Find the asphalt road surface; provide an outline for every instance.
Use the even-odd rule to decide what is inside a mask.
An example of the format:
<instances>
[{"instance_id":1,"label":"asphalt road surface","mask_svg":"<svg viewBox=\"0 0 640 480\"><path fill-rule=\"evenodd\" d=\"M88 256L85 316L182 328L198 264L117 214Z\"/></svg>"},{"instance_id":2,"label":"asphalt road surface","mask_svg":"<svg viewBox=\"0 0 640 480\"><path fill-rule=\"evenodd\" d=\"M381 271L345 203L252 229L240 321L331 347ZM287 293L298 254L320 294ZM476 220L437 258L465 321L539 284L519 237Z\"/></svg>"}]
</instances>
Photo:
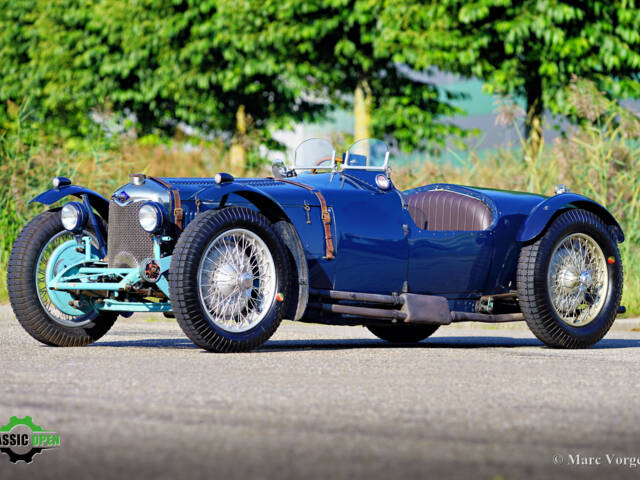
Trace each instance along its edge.
<instances>
[{"instance_id":1,"label":"asphalt road surface","mask_svg":"<svg viewBox=\"0 0 640 480\"><path fill-rule=\"evenodd\" d=\"M595 348L575 352L546 349L526 329L441 328L434 337L415 346L393 346L378 340L362 327L337 327L284 323L273 339L256 353L219 355L203 352L187 340L173 321L119 320L109 334L92 347L69 349L43 347L31 339L6 312L0 320L0 426L12 416L31 416L36 424L61 434L61 447L36 455L31 464L13 464L0 452L0 479L39 478L92 479L115 478L305 479L522 478L637 478L640 474L640 334L629 329L613 331ZM588 460L592 465L571 465Z\"/></svg>"}]
</instances>

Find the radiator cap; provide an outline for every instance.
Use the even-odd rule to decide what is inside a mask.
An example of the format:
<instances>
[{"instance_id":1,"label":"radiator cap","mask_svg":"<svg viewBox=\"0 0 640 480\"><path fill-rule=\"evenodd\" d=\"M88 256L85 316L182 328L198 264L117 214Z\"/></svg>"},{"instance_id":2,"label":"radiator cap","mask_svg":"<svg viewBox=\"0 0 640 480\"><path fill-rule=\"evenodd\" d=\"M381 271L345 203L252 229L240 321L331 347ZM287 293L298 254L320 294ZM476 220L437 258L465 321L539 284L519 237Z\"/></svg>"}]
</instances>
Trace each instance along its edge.
<instances>
[{"instance_id":1,"label":"radiator cap","mask_svg":"<svg viewBox=\"0 0 640 480\"><path fill-rule=\"evenodd\" d=\"M139 173L135 174L131 174L130 177L131 181L134 185L139 186L143 185L146 181L146 175L144 174Z\"/></svg>"}]
</instances>

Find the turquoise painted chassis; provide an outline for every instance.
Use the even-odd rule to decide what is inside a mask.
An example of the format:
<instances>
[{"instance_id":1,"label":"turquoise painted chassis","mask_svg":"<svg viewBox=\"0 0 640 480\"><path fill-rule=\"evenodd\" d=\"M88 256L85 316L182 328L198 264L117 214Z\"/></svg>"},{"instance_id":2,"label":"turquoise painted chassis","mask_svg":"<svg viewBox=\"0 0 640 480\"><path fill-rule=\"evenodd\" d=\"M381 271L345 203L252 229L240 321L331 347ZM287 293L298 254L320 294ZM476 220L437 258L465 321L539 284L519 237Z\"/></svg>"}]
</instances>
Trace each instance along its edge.
<instances>
[{"instance_id":1,"label":"turquoise painted chassis","mask_svg":"<svg viewBox=\"0 0 640 480\"><path fill-rule=\"evenodd\" d=\"M101 311L136 312L167 312L172 310L170 302L134 301L119 300L118 297L125 297L135 284L142 281L139 268L110 268L106 262L101 261L99 251L92 243L92 237L85 236L79 241L75 239L67 241L55 249L49 260L45 276L46 285L51 301L61 312L74 316L85 314L92 310ZM155 284L160 291L169 297L168 273L172 256L161 257L159 240L154 237L154 258L160 266L160 278ZM114 292L114 298L107 298L83 307L71 304L74 298L69 291L107 291ZM79 246L84 246L84 254L78 251ZM59 271L54 272L57 267Z\"/></svg>"}]
</instances>

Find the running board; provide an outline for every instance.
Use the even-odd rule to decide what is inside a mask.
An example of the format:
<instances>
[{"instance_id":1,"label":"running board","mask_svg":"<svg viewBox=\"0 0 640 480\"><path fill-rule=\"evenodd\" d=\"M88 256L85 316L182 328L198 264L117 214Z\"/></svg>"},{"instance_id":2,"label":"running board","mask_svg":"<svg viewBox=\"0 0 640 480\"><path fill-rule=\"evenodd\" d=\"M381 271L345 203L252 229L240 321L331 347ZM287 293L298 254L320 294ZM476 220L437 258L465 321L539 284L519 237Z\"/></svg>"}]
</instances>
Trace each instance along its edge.
<instances>
[{"instance_id":1,"label":"running board","mask_svg":"<svg viewBox=\"0 0 640 480\"><path fill-rule=\"evenodd\" d=\"M470 321L476 321L490 323L498 323L524 320L522 313L497 314L491 314L451 311L446 297L405 293L397 295L387 295L340 291L310 289L310 297L320 298L319 302L309 302L309 308L342 315L348 315L379 320L387 320L393 323L403 323L437 325L447 325L453 322ZM323 303L323 300L345 301L364 304L368 306L336 304L338 303Z\"/></svg>"}]
</instances>

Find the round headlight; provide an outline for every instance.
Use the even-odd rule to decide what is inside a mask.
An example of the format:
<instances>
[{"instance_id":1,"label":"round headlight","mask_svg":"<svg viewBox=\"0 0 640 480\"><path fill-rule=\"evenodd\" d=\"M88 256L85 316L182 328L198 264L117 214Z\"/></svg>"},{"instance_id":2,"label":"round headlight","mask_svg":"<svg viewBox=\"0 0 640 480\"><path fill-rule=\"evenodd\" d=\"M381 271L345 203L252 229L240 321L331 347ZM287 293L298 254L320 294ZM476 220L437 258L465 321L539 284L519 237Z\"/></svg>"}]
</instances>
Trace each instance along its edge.
<instances>
[{"instance_id":1,"label":"round headlight","mask_svg":"<svg viewBox=\"0 0 640 480\"><path fill-rule=\"evenodd\" d=\"M62 207L60 215L62 225L66 230L75 232L80 231L84 228L88 217L88 213L84 205L78 202L70 202Z\"/></svg>"},{"instance_id":2,"label":"round headlight","mask_svg":"<svg viewBox=\"0 0 640 480\"><path fill-rule=\"evenodd\" d=\"M165 222L165 217L163 208L159 204L153 203L146 203L139 208L139 221L142 228L149 233L154 233L161 229Z\"/></svg>"}]
</instances>

